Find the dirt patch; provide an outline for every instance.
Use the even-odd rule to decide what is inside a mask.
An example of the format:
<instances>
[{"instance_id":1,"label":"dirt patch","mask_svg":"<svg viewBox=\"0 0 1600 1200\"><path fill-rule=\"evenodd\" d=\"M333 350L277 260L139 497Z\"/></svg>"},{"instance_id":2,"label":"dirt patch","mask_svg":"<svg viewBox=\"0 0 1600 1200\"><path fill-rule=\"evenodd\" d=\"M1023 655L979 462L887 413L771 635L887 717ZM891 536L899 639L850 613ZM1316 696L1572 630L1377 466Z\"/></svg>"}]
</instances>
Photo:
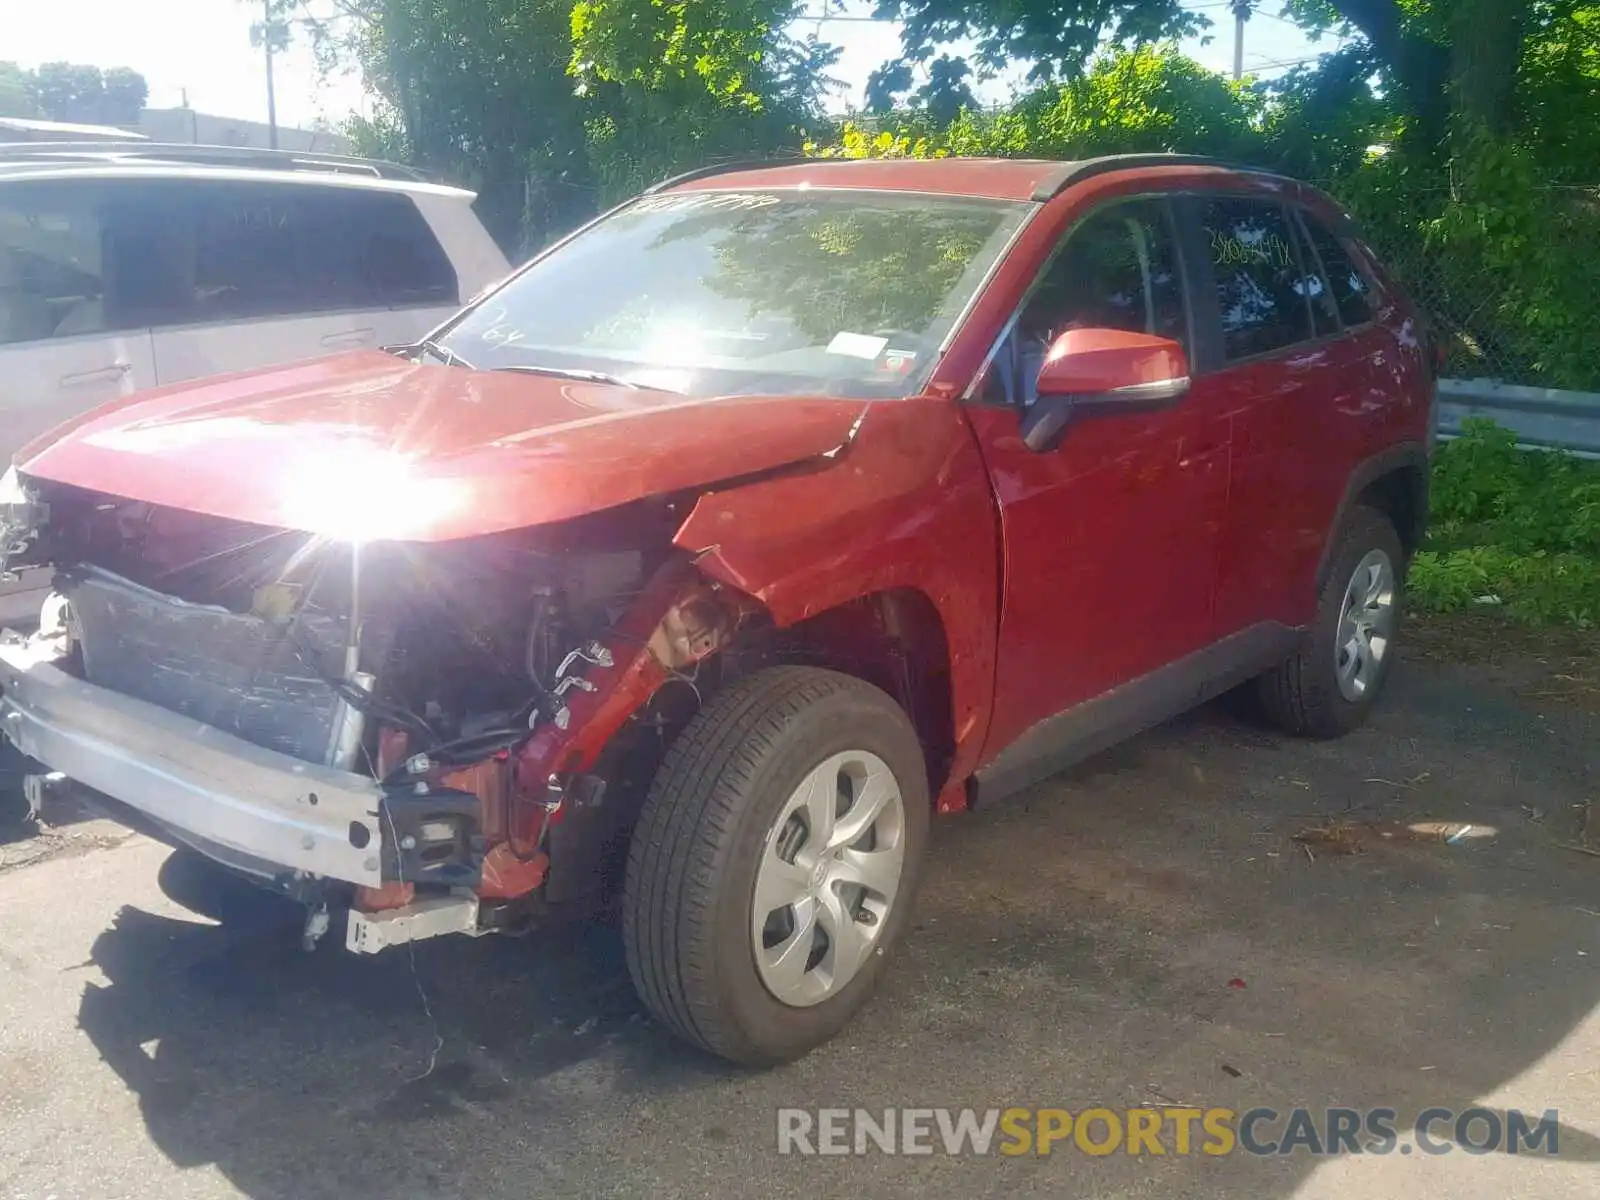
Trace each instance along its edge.
<instances>
[{"instance_id":1,"label":"dirt patch","mask_svg":"<svg viewBox=\"0 0 1600 1200\"><path fill-rule=\"evenodd\" d=\"M31 836L20 837L0 846L0 874L53 859L76 857L98 850L113 848L138 835L107 822L98 822L65 830L39 827Z\"/></svg>"},{"instance_id":2,"label":"dirt patch","mask_svg":"<svg viewBox=\"0 0 1600 1200\"><path fill-rule=\"evenodd\" d=\"M1600 631L1563 626L1530 626L1492 610L1474 612L1443 615L1409 615L1401 640L1401 654L1415 661L1470 667L1478 683L1502 686L1533 706L1563 706L1600 714Z\"/></svg>"}]
</instances>

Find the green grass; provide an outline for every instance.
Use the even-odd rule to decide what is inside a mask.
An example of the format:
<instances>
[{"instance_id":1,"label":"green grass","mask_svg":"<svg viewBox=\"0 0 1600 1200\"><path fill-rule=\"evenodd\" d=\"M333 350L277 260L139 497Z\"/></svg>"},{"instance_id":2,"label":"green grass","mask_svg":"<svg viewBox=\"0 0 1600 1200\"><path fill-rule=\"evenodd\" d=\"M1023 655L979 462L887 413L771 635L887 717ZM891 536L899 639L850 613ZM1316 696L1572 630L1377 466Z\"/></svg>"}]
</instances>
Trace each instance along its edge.
<instances>
[{"instance_id":1,"label":"green grass","mask_svg":"<svg viewBox=\"0 0 1600 1200\"><path fill-rule=\"evenodd\" d=\"M1489 604L1529 623L1565 623L1588 629L1600 623L1600 465L1562 454L1518 451L1513 434L1487 421L1469 421L1462 437L1442 446L1436 454L1432 483L1430 529L1427 542L1413 564L1408 587L1411 606L1424 612L1454 612Z\"/></svg>"}]
</instances>

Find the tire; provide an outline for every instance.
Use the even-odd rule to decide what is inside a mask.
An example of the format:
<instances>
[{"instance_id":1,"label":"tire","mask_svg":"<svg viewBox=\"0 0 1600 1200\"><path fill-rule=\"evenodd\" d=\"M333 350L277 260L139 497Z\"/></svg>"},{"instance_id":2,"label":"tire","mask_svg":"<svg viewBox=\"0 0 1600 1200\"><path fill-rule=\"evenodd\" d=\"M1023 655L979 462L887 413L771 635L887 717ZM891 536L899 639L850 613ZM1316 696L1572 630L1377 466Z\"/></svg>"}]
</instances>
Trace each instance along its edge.
<instances>
[{"instance_id":1,"label":"tire","mask_svg":"<svg viewBox=\"0 0 1600 1200\"><path fill-rule=\"evenodd\" d=\"M908 718L890 696L858 679L818 668L787 666L759 671L719 692L675 740L654 780L632 839L623 902L623 930L628 967L638 993L652 1014L680 1037L718 1056L744 1065L767 1066L796 1059L835 1035L869 999L890 952L909 923L931 812L923 752ZM830 877L824 884L806 863L825 856L829 837L850 837L852 814L871 811L866 782L873 781L872 797L888 794L873 762L886 767L899 798L900 819L892 819L892 801L885 799L870 834L835 855L898 850L898 888L882 912L870 912L869 893ZM776 885L787 888L802 876L811 899L768 911L765 931L756 923L757 886L785 854ZM811 802L796 803L802 781L828 779L834 789L815 810L828 829L811 843ZM833 955L832 927L842 927L851 954ZM767 981L780 975L792 1002L782 1001ZM845 959L861 964L830 978L827 972ZM803 908L823 934L805 932ZM806 966L820 945L824 948L815 968ZM802 948L804 953L785 957L783 947Z\"/></svg>"},{"instance_id":2,"label":"tire","mask_svg":"<svg viewBox=\"0 0 1600 1200\"><path fill-rule=\"evenodd\" d=\"M24 793L23 779L28 772L29 762L15 746L0 735L0 834L9 829L19 828L31 819L33 815Z\"/></svg>"},{"instance_id":3,"label":"tire","mask_svg":"<svg viewBox=\"0 0 1600 1200\"><path fill-rule=\"evenodd\" d=\"M1275 725L1292 734L1317 738L1336 738L1362 725L1380 694L1394 663L1405 562L1404 552L1392 522L1380 512L1364 507L1356 509L1343 528L1319 597L1315 616L1294 656L1256 681L1257 695L1265 716ZM1348 657L1340 652L1342 624L1347 596L1356 586L1358 568L1366 580L1372 563L1380 558L1388 564L1390 587L1383 648L1358 695L1351 695L1341 680L1341 667Z\"/></svg>"}]
</instances>

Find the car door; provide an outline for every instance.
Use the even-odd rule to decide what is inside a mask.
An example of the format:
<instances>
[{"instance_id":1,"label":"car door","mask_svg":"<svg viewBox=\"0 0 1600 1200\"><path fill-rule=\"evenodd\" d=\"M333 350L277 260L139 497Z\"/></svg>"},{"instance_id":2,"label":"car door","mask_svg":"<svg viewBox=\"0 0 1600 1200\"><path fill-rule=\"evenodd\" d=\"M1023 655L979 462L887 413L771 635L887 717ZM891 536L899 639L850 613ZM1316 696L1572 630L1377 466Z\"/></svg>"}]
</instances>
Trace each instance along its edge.
<instances>
[{"instance_id":1,"label":"car door","mask_svg":"<svg viewBox=\"0 0 1600 1200\"><path fill-rule=\"evenodd\" d=\"M1206 255L1198 267L1200 299L1196 312L1211 359L1201 363L1192 387L1205 403L1229 415L1233 427L1227 529L1221 541L1217 603L1218 634L1225 635L1265 624L1297 626L1308 620L1313 603L1312 568L1326 541L1328 520L1348 472L1347 431L1337 415L1359 405L1368 388L1369 370L1359 345L1345 335L1331 289L1302 233L1293 207L1278 196L1210 194L1187 199Z\"/></svg>"},{"instance_id":2,"label":"car door","mask_svg":"<svg viewBox=\"0 0 1600 1200\"><path fill-rule=\"evenodd\" d=\"M0 472L7 468L24 445L59 424L154 382L151 337L147 328L131 327L108 293L104 211L111 190L102 182L13 181L0 189ZM25 571L20 579L0 583L0 623L23 621L36 617L50 571Z\"/></svg>"},{"instance_id":3,"label":"car door","mask_svg":"<svg viewBox=\"0 0 1600 1200\"><path fill-rule=\"evenodd\" d=\"M1227 485L1227 424L1208 404L1188 398L1162 410L1087 419L1071 426L1056 448L1039 454L1024 444L1019 427L1044 350L1066 328L1109 327L1191 341L1182 262L1169 204L1162 198L1136 198L1101 207L1073 225L1039 276L981 379L969 415L992 479L1000 516L1004 561L994 710L988 743L991 756L1049 717L1142 679L1204 647L1211 634L1216 558Z\"/></svg>"},{"instance_id":4,"label":"car door","mask_svg":"<svg viewBox=\"0 0 1600 1200\"><path fill-rule=\"evenodd\" d=\"M181 202L194 227L193 307L184 319L158 326L153 337L157 375L165 383L407 341L421 335L455 310L460 295L453 267L428 225L405 194L343 185L277 181L200 180L190 183Z\"/></svg>"},{"instance_id":5,"label":"car door","mask_svg":"<svg viewBox=\"0 0 1600 1200\"><path fill-rule=\"evenodd\" d=\"M104 211L108 189L90 181L19 181L0 188L0 461L7 467L23 445L62 422L154 382L150 332L118 312L108 296Z\"/></svg>"}]
</instances>

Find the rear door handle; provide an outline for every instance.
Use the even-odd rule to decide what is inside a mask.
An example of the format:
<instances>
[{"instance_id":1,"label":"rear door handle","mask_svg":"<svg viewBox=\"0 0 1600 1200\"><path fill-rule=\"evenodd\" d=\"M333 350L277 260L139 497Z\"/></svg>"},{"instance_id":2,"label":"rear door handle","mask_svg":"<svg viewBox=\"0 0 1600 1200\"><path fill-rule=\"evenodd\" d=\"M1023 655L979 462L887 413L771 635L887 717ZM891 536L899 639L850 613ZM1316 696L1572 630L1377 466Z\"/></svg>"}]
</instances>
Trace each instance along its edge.
<instances>
[{"instance_id":1,"label":"rear door handle","mask_svg":"<svg viewBox=\"0 0 1600 1200\"><path fill-rule=\"evenodd\" d=\"M325 348L334 349L351 347L369 344L375 339L375 330L371 328L365 328L326 335L322 338L320 344Z\"/></svg>"},{"instance_id":2,"label":"rear door handle","mask_svg":"<svg viewBox=\"0 0 1600 1200\"><path fill-rule=\"evenodd\" d=\"M84 372L65 375L60 380L61 386L74 387L124 378L132 372L132 362L120 360L104 367Z\"/></svg>"}]
</instances>

